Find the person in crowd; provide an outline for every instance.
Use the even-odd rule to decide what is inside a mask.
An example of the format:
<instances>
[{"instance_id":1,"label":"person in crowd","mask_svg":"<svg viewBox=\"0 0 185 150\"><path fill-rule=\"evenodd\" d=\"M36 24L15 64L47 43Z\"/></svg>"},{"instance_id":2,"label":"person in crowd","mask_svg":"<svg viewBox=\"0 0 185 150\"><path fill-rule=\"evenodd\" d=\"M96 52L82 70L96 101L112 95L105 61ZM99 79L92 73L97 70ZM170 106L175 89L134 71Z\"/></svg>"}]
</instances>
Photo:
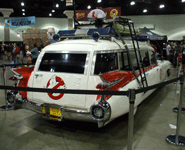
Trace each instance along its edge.
<instances>
[{"instance_id":1,"label":"person in crowd","mask_svg":"<svg viewBox=\"0 0 185 150\"><path fill-rule=\"evenodd\" d=\"M181 68L184 72L185 62L185 42L184 40L182 47L181 48L182 55L181 66L182 64Z\"/></svg>"},{"instance_id":2,"label":"person in crowd","mask_svg":"<svg viewBox=\"0 0 185 150\"><path fill-rule=\"evenodd\" d=\"M176 42L174 43L174 47L173 60L173 67L175 68L177 65L177 61L178 59L177 58L179 54L180 48L178 42Z\"/></svg>"},{"instance_id":3,"label":"person in crowd","mask_svg":"<svg viewBox=\"0 0 185 150\"><path fill-rule=\"evenodd\" d=\"M13 59L13 64L16 65L18 65L22 63L20 59L20 54L17 53L14 60ZM12 68L18 68L20 66L12 66Z\"/></svg>"},{"instance_id":4,"label":"person in crowd","mask_svg":"<svg viewBox=\"0 0 185 150\"><path fill-rule=\"evenodd\" d=\"M41 47L40 43L37 43L37 48L39 52L41 51Z\"/></svg>"},{"instance_id":5,"label":"person in crowd","mask_svg":"<svg viewBox=\"0 0 185 150\"><path fill-rule=\"evenodd\" d=\"M29 67L33 66L32 63L32 59L31 55L28 55L27 58L27 65L25 65L25 67Z\"/></svg>"},{"instance_id":6,"label":"person in crowd","mask_svg":"<svg viewBox=\"0 0 185 150\"><path fill-rule=\"evenodd\" d=\"M168 60L170 60L170 54L172 50L171 45L171 43L169 41L168 44L166 48L167 61Z\"/></svg>"},{"instance_id":7,"label":"person in crowd","mask_svg":"<svg viewBox=\"0 0 185 150\"><path fill-rule=\"evenodd\" d=\"M17 46L16 43L12 43L12 62L14 60L14 56L15 52Z\"/></svg>"},{"instance_id":8,"label":"person in crowd","mask_svg":"<svg viewBox=\"0 0 185 150\"><path fill-rule=\"evenodd\" d=\"M151 65L150 64L148 52L145 52L145 57L143 59L143 63L144 67Z\"/></svg>"},{"instance_id":9,"label":"person in crowd","mask_svg":"<svg viewBox=\"0 0 185 150\"><path fill-rule=\"evenodd\" d=\"M158 52L157 47L157 46L150 42L150 43L152 47L155 51L156 54Z\"/></svg>"},{"instance_id":10,"label":"person in crowd","mask_svg":"<svg viewBox=\"0 0 185 150\"><path fill-rule=\"evenodd\" d=\"M25 50L25 45L23 44L21 44L20 49L20 60L23 61L25 54L24 56Z\"/></svg>"},{"instance_id":11,"label":"person in crowd","mask_svg":"<svg viewBox=\"0 0 185 150\"><path fill-rule=\"evenodd\" d=\"M4 49L3 53L5 56L6 58L7 56L7 44L3 44L3 51Z\"/></svg>"},{"instance_id":12,"label":"person in crowd","mask_svg":"<svg viewBox=\"0 0 185 150\"><path fill-rule=\"evenodd\" d=\"M19 60L20 58L20 49L19 44L16 44L16 48L14 52L14 57L15 59L18 53L19 55Z\"/></svg>"},{"instance_id":13,"label":"person in crowd","mask_svg":"<svg viewBox=\"0 0 185 150\"><path fill-rule=\"evenodd\" d=\"M9 43L7 47L7 56L8 60L10 60L11 54L11 44Z\"/></svg>"},{"instance_id":14,"label":"person in crowd","mask_svg":"<svg viewBox=\"0 0 185 150\"><path fill-rule=\"evenodd\" d=\"M32 44L33 48L31 51L32 62L34 65L36 61L39 54L38 49L36 44Z\"/></svg>"},{"instance_id":15,"label":"person in crowd","mask_svg":"<svg viewBox=\"0 0 185 150\"><path fill-rule=\"evenodd\" d=\"M2 44L0 44L0 62L4 61L3 60L3 51Z\"/></svg>"},{"instance_id":16,"label":"person in crowd","mask_svg":"<svg viewBox=\"0 0 185 150\"><path fill-rule=\"evenodd\" d=\"M184 42L181 48L181 52L183 53L183 51L185 55L185 42Z\"/></svg>"}]
</instances>

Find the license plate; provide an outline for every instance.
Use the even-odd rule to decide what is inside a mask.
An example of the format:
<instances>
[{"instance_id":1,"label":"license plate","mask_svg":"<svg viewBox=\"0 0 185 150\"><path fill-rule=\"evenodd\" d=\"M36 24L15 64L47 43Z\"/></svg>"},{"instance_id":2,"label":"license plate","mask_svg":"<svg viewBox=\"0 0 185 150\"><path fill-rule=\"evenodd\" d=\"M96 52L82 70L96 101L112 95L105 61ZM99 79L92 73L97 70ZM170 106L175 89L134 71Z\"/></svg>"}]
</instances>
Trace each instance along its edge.
<instances>
[{"instance_id":1,"label":"license plate","mask_svg":"<svg viewBox=\"0 0 185 150\"><path fill-rule=\"evenodd\" d=\"M60 117L62 116L61 111L59 108L54 107L50 107L50 115Z\"/></svg>"}]
</instances>

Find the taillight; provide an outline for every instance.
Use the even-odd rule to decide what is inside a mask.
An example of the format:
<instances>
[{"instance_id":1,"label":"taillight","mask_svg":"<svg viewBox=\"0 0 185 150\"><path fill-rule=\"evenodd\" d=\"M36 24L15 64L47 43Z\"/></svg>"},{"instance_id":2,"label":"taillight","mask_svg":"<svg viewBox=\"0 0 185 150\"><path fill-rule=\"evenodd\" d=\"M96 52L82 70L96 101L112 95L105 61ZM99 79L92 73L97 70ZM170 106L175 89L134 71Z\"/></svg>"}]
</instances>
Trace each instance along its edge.
<instances>
[{"instance_id":1,"label":"taillight","mask_svg":"<svg viewBox=\"0 0 185 150\"><path fill-rule=\"evenodd\" d=\"M18 80L17 77L13 76L11 77L10 77L7 79L14 81Z\"/></svg>"},{"instance_id":2,"label":"taillight","mask_svg":"<svg viewBox=\"0 0 185 150\"><path fill-rule=\"evenodd\" d=\"M106 90L108 88L108 84L106 83L100 83L95 87L98 89L102 90Z\"/></svg>"}]
</instances>

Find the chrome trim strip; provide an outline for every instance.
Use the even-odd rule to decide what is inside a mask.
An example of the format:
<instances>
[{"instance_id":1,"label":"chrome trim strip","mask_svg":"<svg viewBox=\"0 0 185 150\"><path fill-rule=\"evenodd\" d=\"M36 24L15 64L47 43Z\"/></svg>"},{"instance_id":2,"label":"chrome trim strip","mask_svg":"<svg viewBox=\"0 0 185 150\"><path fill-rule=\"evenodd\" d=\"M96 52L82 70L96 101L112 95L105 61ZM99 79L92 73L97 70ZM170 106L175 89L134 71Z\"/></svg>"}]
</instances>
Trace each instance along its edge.
<instances>
[{"instance_id":1,"label":"chrome trim strip","mask_svg":"<svg viewBox=\"0 0 185 150\"><path fill-rule=\"evenodd\" d=\"M94 71L95 67L96 56L97 56L95 52L93 55L92 66L91 67L91 71L90 75L94 75Z\"/></svg>"},{"instance_id":2,"label":"chrome trim strip","mask_svg":"<svg viewBox=\"0 0 185 150\"><path fill-rule=\"evenodd\" d=\"M84 75L87 75L88 66L89 64L88 65L90 57L90 53L87 53L86 58L86 60L84 68Z\"/></svg>"},{"instance_id":3,"label":"chrome trim strip","mask_svg":"<svg viewBox=\"0 0 185 150\"><path fill-rule=\"evenodd\" d=\"M61 111L66 112L76 113L85 114L90 114L90 113L89 109L84 108L80 108L72 107L63 106L62 108L61 106Z\"/></svg>"}]
</instances>

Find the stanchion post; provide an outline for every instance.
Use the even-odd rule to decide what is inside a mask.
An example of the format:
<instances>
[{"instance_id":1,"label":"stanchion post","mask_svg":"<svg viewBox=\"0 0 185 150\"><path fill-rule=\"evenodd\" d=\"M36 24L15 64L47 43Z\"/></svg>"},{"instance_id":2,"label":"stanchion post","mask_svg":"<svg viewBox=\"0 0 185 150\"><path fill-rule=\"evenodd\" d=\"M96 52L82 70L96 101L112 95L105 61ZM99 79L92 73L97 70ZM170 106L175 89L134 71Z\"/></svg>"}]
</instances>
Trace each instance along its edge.
<instances>
[{"instance_id":1,"label":"stanchion post","mask_svg":"<svg viewBox=\"0 0 185 150\"><path fill-rule=\"evenodd\" d=\"M129 116L128 131L128 143L127 150L132 150L133 133L134 123L134 107L136 95L135 93L135 89L129 89Z\"/></svg>"},{"instance_id":2,"label":"stanchion post","mask_svg":"<svg viewBox=\"0 0 185 150\"><path fill-rule=\"evenodd\" d=\"M14 108L10 105L9 106L6 100L7 96L7 92L5 88L4 90L5 98L5 106L2 106L1 105L0 110L9 110ZM7 66L3 65L3 74L4 86L6 86L6 67Z\"/></svg>"},{"instance_id":3,"label":"stanchion post","mask_svg":"<svg viewBox=\"0 0 185 150\"><path fill-rule=\"evenodd\" d=\"M176 145L185 145L185 137L179 135L180 125L180 123L181 111L178 111L182 109L182 103L183 87L184 77L183 73L181 73L180 78L180 95L178 109L177 120L177 124L176 135L172 134L174 135L171 135L167 136L166 140L170 143Z\"/></svg>"},{"instance_id":4,"label":"stanchion post","mask_svg":"<svg viewBox=\"0 0 185 150\"><path fill-rule=\"evenodd\" d=\"M6 67L7 66L3 65L3 76L4 82L4 86L6 86ZM6 108L8 108L8 105L6 101L7 92L6 89L4 89L5 99Z\"/></svg>"},{"instance_id":5,"label":"stanchion post","mask_svg":"<svg viewBox=\"0 0 185 150\"><path fill-rule=\"evenodd\" d=\"M180 79L180 96L179 103L178 107L179 109L177 117L177 122L176 137L175 144L178 145L179 145L179 138L178 140L179 136L180 125L180 121L182 106L182 100L183 88L184 76L185 75L181 74Z\"/></svg>"}]
</instances>

